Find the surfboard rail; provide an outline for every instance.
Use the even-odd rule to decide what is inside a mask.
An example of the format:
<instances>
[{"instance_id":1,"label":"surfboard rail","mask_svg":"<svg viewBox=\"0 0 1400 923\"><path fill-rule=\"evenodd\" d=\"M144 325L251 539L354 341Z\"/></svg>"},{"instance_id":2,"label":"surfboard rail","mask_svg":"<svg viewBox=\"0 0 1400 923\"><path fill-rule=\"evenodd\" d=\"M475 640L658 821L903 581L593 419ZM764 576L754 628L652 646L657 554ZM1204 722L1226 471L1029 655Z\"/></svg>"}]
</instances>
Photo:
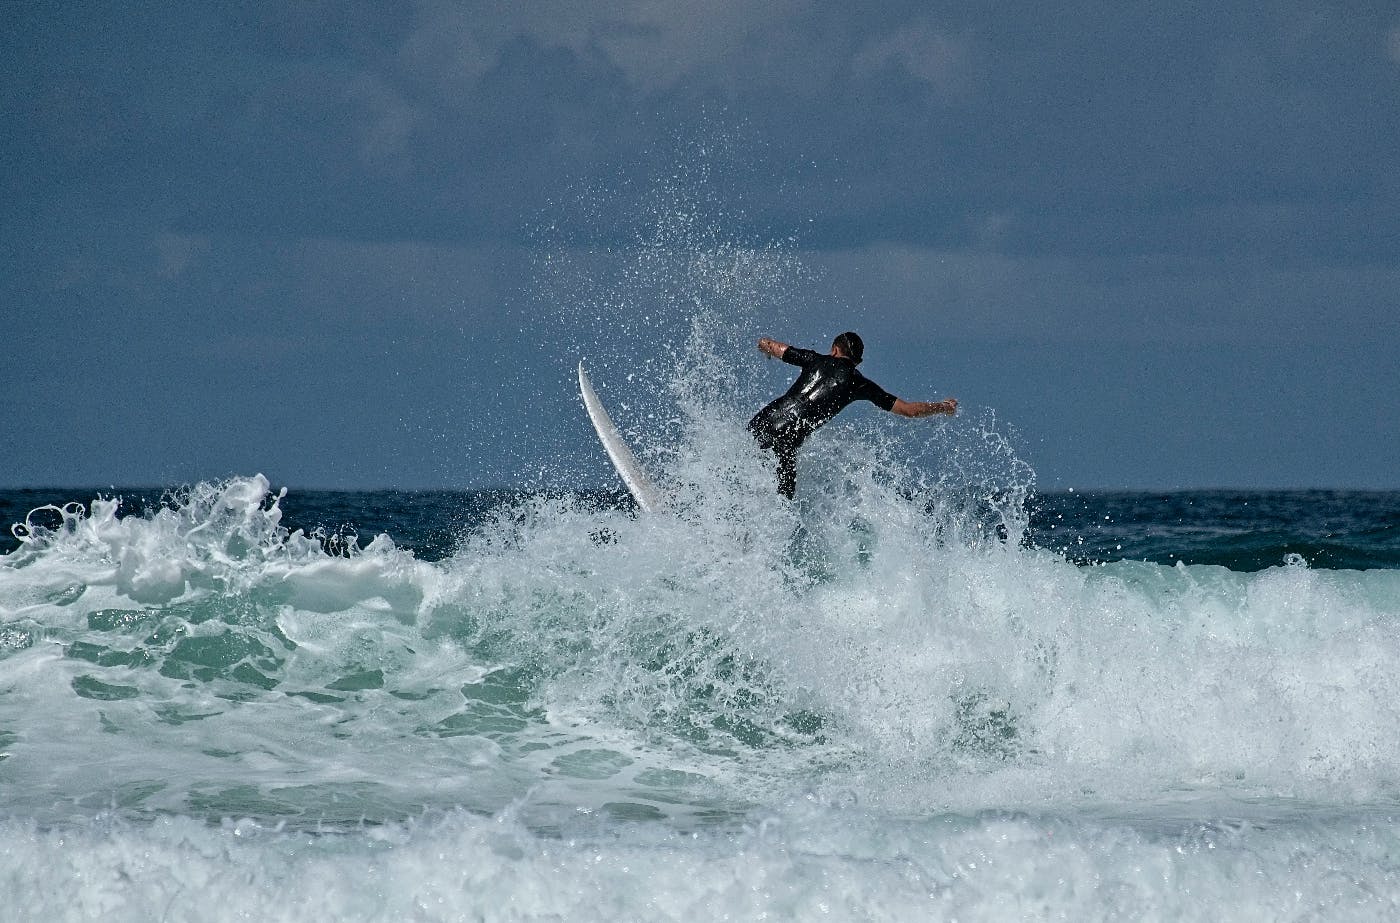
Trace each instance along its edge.
<instances>
[{"instance_id":1,"label":"surfboard rail","mask_svg":"<svg viewBox=\"0 0 1400 923\"><path fill-rule=\"evenodd\" d=\"M659 512L666 507L663 495L646 474L603 406L584 369L584 364L581 360L578 367L579 386L582 399L590 419L616 471L642 511L649 513Z\"/></svg>"}]
</instances>

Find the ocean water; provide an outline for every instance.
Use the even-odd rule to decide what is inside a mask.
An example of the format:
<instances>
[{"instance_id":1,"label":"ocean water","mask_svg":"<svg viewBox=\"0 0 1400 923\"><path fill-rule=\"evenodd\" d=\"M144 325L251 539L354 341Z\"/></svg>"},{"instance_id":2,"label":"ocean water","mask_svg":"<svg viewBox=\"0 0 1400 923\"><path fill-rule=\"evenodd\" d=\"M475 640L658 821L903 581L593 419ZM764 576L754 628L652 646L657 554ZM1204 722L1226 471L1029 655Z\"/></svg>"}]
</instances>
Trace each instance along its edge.
<instances>
[{"instance_id":1,"label":"ocean water","mask_svg":"<svg viewBox=\"0 0 1400 923\"><path fill-rule=\"evenodd\" d=\"M17 527L0 562L0 883L13 919L490 919L1011 918L1386 919L1400 895L1400 494L974 494L881 480L879 466L807 465L800 502L779 504L739 431L720 442L730 494L697 487L704 458L671 480L675 512L640 517L619 494L492 492L282 494L259 475L161 492L9 491L0 500Z\"/></svg>"}]
</instances>

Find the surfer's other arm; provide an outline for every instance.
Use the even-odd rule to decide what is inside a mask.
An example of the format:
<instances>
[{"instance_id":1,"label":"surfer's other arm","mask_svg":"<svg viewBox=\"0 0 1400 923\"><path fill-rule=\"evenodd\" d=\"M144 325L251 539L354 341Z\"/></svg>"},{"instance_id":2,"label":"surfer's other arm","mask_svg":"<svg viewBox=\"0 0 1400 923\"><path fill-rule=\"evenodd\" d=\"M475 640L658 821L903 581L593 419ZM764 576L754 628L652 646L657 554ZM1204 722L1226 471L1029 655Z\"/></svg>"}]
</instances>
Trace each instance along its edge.
<instances>
[{"instance_id":1,"label":"surfer's other arm","mask_svg":"<svg viewBox=\"0 0 1400 923\"><path fill-rule=\"evenodd\" d=\"M957 411L958 401L954 398L936 402L906 401L897 398L889 409L891 413L910 418L917 418L935 415L955 415Z\"/></svg>"},{"instance_id":2,"label":"surfer's other arm","mask_svg":"<svg viewBox=\"0 0 1400 923\"><path fill-rule=\"evenodd\" d=\"M758 347L760 351L773 358L783 359L785 354L790 347L786 344L766 337L761 337L758 341Z\"/></svg>"}]
</instances>

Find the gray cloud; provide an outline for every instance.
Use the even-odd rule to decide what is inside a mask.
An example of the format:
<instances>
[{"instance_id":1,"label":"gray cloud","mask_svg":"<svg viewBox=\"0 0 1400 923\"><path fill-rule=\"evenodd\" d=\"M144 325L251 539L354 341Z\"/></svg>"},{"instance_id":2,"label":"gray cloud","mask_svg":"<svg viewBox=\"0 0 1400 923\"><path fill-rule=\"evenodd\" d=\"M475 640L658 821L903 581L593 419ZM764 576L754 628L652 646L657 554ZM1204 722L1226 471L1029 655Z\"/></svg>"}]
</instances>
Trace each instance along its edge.
<instances>
[{"instance_id":1,"label":"gray cloud","mask_svg":"<svg viewBox=\"0 0 1400 923\"><path fill-rule=\"evenodd\" d=\"M1321 252L1373 219L1396 231L1394 212L1365 204L1395 194L1398 73L1374 42L1394 21L1308 5L1190 14L1137 6L1008 11L894 5L872 16L818 3L617 3L527 4L304 5L210 27L188 12L166 21L49 24L18 57L45 67L12 67L42 105L7 110L12 145L30 170L13 188L113 198L195 231L236 229L326 236L520 239L521 226L580 187L640 175L678 133L729 120L764 142L745 165L756 224L783 223L835 248L886 239L1040 252L1128 249L1144 253L1181 251L1203 237L1224 250L1296 252L1283 225L1316 238ZM1236 209L1274 212L1273 232L1240 236ZM804 171L802 192L768 196L796 170Z\"/></svg>"}]
</instances>

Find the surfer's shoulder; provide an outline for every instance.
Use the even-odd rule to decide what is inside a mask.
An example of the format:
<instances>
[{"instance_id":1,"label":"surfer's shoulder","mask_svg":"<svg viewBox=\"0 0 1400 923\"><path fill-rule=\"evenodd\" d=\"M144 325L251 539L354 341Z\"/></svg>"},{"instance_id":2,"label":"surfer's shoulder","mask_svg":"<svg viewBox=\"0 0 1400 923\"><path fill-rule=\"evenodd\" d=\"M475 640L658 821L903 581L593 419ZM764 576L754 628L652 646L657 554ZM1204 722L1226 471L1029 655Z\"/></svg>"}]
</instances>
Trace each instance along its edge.
<instances>
[{"instance_id":1,"label":"surfer's shoulder","mask_svg":"<svg viewBox=\"0 0 1400 923\"><path fill-rule=\"evenodd\" d=\"M811 350L792 346L788 346L780 357L783 362L799 366L805 367L822 358L821 354Z\"/></svg>"}]
</instances>

